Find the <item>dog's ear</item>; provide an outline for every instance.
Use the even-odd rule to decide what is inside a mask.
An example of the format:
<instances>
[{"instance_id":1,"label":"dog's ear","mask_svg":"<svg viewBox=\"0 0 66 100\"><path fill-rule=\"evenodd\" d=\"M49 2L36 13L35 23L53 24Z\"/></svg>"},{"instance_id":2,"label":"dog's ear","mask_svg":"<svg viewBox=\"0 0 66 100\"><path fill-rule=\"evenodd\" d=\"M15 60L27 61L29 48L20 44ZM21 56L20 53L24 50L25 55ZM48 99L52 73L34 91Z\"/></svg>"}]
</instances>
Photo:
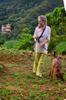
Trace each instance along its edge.
<instances>
[{"instance_id":1,"label":"dog's ear","mask_svg":"<svg viewBox=\"0 0 66 100\"><path fill-rule=\"evenodd\" d=\"M56 57L56 51L53 51L52 54L53 57Z\"/></svg>"},{"instance_id":2,"label":"dog's ear","mask_svg":"<svg viewBox=\"0 0 66 100\"><path fill-rule=\"evenodd\" d=\"M56 51L54 51L54 56L56 56Z\"/></svg>"},{"instance_id":3,"label":"dog's ear","mask_svg":"<svg viewBox=\"0 0 66 100\"><path fill-rule=\"evenodd\" d=\"M56 51L54 51L54 57L56 57Z\"/></svg>"}]
</instances>

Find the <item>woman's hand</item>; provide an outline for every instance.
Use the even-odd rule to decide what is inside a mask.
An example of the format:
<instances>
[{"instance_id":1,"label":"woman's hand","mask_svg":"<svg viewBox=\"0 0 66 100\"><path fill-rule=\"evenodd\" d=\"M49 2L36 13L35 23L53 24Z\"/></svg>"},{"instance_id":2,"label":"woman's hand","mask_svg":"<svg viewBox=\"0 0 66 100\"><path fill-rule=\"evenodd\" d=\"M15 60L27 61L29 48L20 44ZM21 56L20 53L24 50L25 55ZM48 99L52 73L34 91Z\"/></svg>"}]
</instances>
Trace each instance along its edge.
<instances>
[{"instance_id":1,"label":"woman's hand","mask_svg":"<svg viewBox=\"0 0 66 100\"><path fill-rule=\"evenodd\" d=\"M37 47L40 48L42 47L42 44L41 43L37 43Z\"/></svg>"},{"instance_id":2,"label":"woman's hand","mask_svg":"<svg viewBox=\"0 0 66 100\"><path fill-rule=\"evenodd\" d=\"M33 36L34 41L36 41L36 36Z\"/></svg>"},{"instance_id":3,"label":"woman's hand","mask_svg":"<svg viewBox=\"0 0 66 100\"><path fill-rule=\"evenodd\" d=\"M36 39L36 36L33 36L33 39Z\"/></svg>"},{"instance_id":4,"label":"woman's hand","mask_svg":"<svg viewBox=\"0 0 66 100\"><path fill-rule=\"evenodd\" d=\"M48 40L47 39L40 43L41 46L46 45L44 44L48 43Z\"/></svg>"},{"instance_id":5,"label":"woman's hand","mask_svg":"<svg viewBox=\"0 0 66 100\"><path fill-rule=\"evenodd\" d=\"M37 44L39 48L43 47L47 42L48 44L48 40L46 38L46 40Z\"/></svg>"}]
</instances>

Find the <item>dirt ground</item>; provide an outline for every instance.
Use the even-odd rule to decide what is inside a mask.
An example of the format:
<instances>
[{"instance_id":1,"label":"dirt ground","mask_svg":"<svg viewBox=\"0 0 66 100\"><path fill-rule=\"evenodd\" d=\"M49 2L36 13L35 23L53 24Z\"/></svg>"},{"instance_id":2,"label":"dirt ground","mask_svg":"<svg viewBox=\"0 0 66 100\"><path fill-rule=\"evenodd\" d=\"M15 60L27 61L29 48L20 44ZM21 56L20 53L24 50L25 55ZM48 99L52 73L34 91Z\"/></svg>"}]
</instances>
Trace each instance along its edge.
<instances>
[{"instance_id":1,"label":"dirt ground","mask_svg":"<svg viewBox=\"0 0 66 100\"><path fill-rule=\"evenodd\" d=\"M33 75L32 71L33 61L33 56L32 52L28 52L30 53L25 53L17 55L18 54L8 54L0 53L0 67L3 67L1 68L0 69L0 89L3 90L5 90L3 89L13 91L15 92L11 94L13 95L9 95L4 96L5 99L2 100L11 100L9 98L11 97L9 96L13 96L15 97L19 95L22 98L20 99L15 99L18 100L42 100L44 99L40 99L43 97L40 97L44 94L40 94L45 92L46 95L48 95L44 100L48 100L48 97L49 95L50 99L49 100L63 100L63 98L66 98L66 84L65 80L63 84L63 82L58 83L58 86L56 82L56 85L54 82L48 81L48 78L43 81L43 79L35 78L37 76ZM36 95L34 94L31 94L30 96L31 90L32 92L35 91L36 93ZM39 98L38 99L34 99L35 96L37 97L37 94ZM61 95L61 99L55 99L58 98L55 96L59 96L57 97L60 98ZM26 99L29 97L31 99ZM1 98L2 98L2 97L0 94ZM15 100L14 98L13 100ZM65 57L64 58L65 60Z\"/></svg>"}]
</instances>

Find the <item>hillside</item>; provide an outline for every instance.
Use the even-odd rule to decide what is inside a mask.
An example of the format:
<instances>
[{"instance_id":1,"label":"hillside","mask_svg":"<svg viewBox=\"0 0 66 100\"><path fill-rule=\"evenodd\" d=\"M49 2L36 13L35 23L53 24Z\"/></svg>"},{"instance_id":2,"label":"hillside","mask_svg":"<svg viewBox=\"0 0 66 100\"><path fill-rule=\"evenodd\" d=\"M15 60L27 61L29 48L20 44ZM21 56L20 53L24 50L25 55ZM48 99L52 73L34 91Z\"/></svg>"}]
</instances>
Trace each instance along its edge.
<instances>
[{"instance_id":1,"label":"hillside","mask_svg":"<svg viewBox=\"0 0 66 100\"><path fill-rule=\"evenodd\" d=\"M46 15L48 20L48 24L51 28L52 32L51 33L51 40L49 46L49 51L52 51L56 46L57 45L59 44L57 43L65 42L66 40L66 13L63 7L58 7L56 8L51 12L47 14ZM16 36L18 37L14 39L13 36L14 35L12 32L12 36L11 41L9 37L6 38L5 36L1 36L0 39L0 44L3 45L1 46L6 48L9 49L15 49L22 50L20 49L27 50L33 50L33 47L34 43L32 38L32 34L30 33L33 33L34 29L32 32L32 29L27 27L26 28L24 27L21 31L19 35L20 36ZM37 24L36 21L35 23Z\"/></svg>"},{"instance_id":2,"label":"hillside","mask_svg":"<svg viewBox=\"0 0 66 100\"><path fill-rule=\"evenodd\" d=\"M35 27L35 22L38 15L47 13L48 12L52 11L55 7L60 6L62 6L63 2L62 4L62 0L0 0L0 26L3 24L8 23L8 22L12 24L16 30L18 27L18 30L28 25L29 28L30 26L33 30L34 25Z\"/></svg>"}]
</instances>

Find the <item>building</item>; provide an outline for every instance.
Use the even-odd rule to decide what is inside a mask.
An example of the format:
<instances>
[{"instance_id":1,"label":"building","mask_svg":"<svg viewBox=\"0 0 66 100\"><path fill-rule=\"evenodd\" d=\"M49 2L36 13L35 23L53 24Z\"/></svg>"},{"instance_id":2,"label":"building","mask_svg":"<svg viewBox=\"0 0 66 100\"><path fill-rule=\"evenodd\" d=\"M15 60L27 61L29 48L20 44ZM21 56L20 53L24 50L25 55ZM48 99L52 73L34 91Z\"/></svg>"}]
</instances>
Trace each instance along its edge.
<instances>
[{"instance_id":1,"label":"building","mask_svg":"<svg viewBox=\"0 0 66 100\"><path fill-rule=\"evenodd\" d=\"M1 30L4 34L5 33L11 32L11 24L4 24L6 25L2 25Z\"/></svg>"}]
</instances>

